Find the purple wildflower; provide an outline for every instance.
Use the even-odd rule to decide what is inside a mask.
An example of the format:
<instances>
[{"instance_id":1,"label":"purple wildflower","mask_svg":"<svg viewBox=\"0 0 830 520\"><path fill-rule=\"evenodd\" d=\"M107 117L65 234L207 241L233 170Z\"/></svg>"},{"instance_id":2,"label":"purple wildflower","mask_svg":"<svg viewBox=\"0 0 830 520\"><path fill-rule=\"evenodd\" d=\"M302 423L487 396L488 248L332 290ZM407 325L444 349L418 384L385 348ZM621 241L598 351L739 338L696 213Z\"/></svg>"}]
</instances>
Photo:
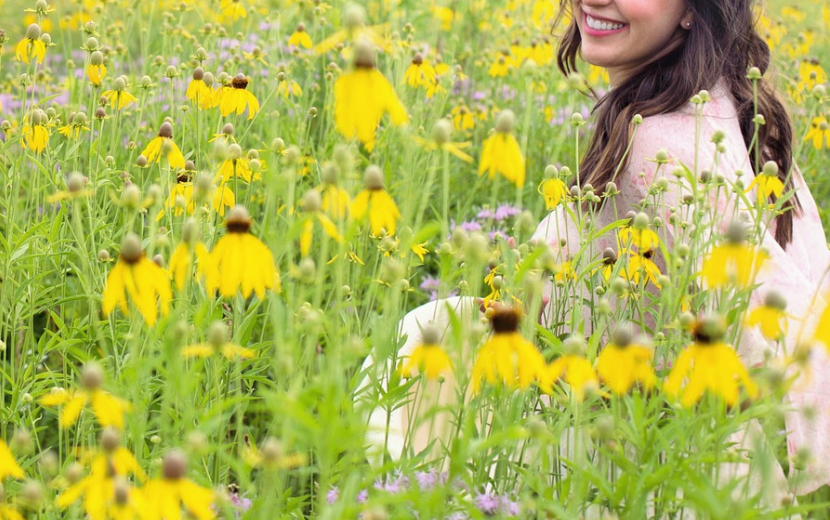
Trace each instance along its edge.
<instances>
[{"instance_id":1,"label":"purple wildflower","mask_svg":"<svg viewBox=\"0 0 830 520\"><path fill-rule=\"evenodd\" d=\"M506 515L510 517L515 517L519 515L521 511L518 501L512 501L509 496L505 495L500 497L500 509L502 514Z\"/></svg>"},{"instance_id":2,"label":"purple wildflower","mask_svg":"<svg viewBox=\"0 0 830 520\"><path fill-rule=\"evenodd\" d=\"M494 515L498 512L500 503L498 496L488 491L476 495L474 502L475 506L485 515Z\"/></svg>"},{"instance_id":3,"label":"purple wildflower","mask_svg":"<svg viewBox=\"0 0 830 520\"><path fill-rule=\"evenodd\" d=\"M481 219L490 219L494 218L494 213L491 209L487 208L482 208L476 216L476 218Z\"/></svg>"},{"instance_id":4,"label":"purple wildflower","mask_svg":"<svg viewBox=\"0 0 830 520\"><path fill-rule=\"evenodd\" d=\"M476 221L465 221L467 222L462 222L460 226L463 230L467 232L479 231L483 228L480 223Z\"/></svg>"},{"instance_id":5,"label":"purple wildflower","mask_svg":"<svg viewBox=\"0 0 830 520\"><path fill-rule=\"evenodd\" d=\"M498 207L495 212L494 215L495 220L501 221L513 216L517 215L522 212L520 209L514 206L507 204L503 204Z\"/></svg>"},{"instance_id":6,"label":"purple wildflower","mask_svg":"<svg viewBox=\"0 0 830 520\"><path fill-rule=\"evenodd\" d=\"M429 491L433 489L436 483L437 479L437 475L434 470L427 472L423 472L415 471L415 477L419 487L422 490Z\"/></svg>"},{"instance_id":7,"label":"purple wildflower","mask_svg":"<svg viewBox=\"0 0 830 520\"><path fill-rule=\"evenodd\" d=\"M364 490L366 489L360 491L357 495L356 500L357 503L361 504L365 503L368 499L368 490Z\"/></svg>"},{"instance_id":8,"label":"purple wildflower","mask_svg":"<svg viewBox=\"0 0 830 520\"><path fill-rule=\"evenodd\" d=\"M339 488L336 486L331 486L331 487L326 494L326 500L329 505L334 504L338 500L339 496Z\"/></svg>"}]
</instances>

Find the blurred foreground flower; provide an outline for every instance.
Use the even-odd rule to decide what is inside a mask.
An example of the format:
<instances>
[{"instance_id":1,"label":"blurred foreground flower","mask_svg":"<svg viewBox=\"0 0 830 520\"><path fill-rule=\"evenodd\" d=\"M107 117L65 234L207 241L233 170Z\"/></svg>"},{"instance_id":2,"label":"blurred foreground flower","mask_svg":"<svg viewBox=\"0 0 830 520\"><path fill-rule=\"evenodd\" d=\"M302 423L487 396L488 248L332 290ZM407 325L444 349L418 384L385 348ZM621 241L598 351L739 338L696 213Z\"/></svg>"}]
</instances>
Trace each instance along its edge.
<instances>
[{"instance_id":1,"label":"blurred foreground flower","mask_svg":"<svg viewBox=\"0 0 830 520\"><path fill-rule=\"evenodd\" d=\"M602 381L615 393L619 395L625 394L637 383L641 383L646 390L653 388L656 383L657 379L651 364L653 353L650 348L633 342L630 324L618 324L610 342L604 348L598 357L597 366L597 372Z\"/></svg>"},{"instance_id":2,"label":"blurred foreground flower","mask_svg":"<svg viewBox=\"0 0 830 520\"><path fill-rule=\"evenodd\" d=\"M0 485L5 478L12 477L16 479L23 479L25 475L23 471L16 462L10 450L4 440L0 439Z\"/></svg>"},{"instance_id":3,"label":"blurred foreground flower","mask_svg":"<svg viewBox=\"0 0 830 520\"><path fill-rule=\"evenodd\" d=\"M133 455L128 449L120 445L120 434L114 429L104 429L101 438L101 449L92 459L88 476L73 484L57 497L56 505L61 508L67 508L83 497L83 507L90 520L120 519L125 517L115 514L120 509L126 507L128 502L141 498L129 495L134 493L126 479L131 475L143 481L147 478ZM125 518L134 518L133 515Z\"/></svg>"},{"instance_id":4,"label":"blurred foreground flower","mask_svg":"<svg viewBox=\"0 0 830 520\"><path fill-rule=\"evenodd\" d=\"M487 172L492 180L498 172L518 187L524 186L526 172L524 158L518 143L512 132L515 122L515 114L510 110L503 110L498 116L494 133L484 141L478 172L480 176Z\"/></svg>"},{"instance_id":5,"label":"blurred foreground flower","mask_svg":"<svg viewBox=\"0 0 830 520\"><path fill-rule=\"evenodd\" d=\"M671 372L665 381L664 390L669 396L677 396L682 392L681 403L685 406L690 406L700 400L706 390L721 398L730 406L737 403L739 396L739 381L742 385L750 398L755 398L758 393L757 387L750 377L733 347L722 341L726 327L722 318L714 316L701 318L695 325L693 333L694 343L680 353ZM683 384L688 376L688 381Z\"/></svg>"},{"instance_id":6,"label":"blurred foreground flower","mask_svg":"<svg viewBox=\"0 0 830 520\"><path fill-rule=\"evenodd\" d=\"M184 508L187 512L198 520L210 520L216 516L211 506L214 500L214 493L209 489L200 486L185 477L187 473L187 462L183 453L177 450L168 453L164 458L162 465L162 478L152 480L148 482L143 491L146 502L145 520L178 520L182 518L181 509Z\"/></svg>"},{"instance_id":7,"label":"blurred foreground flower","mask_svg":"<svg viewBox=\"0 0 830 520\"><path fill-rule=\"evenodd\" d=\"M434 380L452 371L452 364L447 354L439 344L440 340L440 331L432 322L423 327L421 343L416 346L401 368L401 377L414 377L417 373L421 373L428 379Z\"/></svg>"},{"instance_id":8,"label":"blurred foreground flower","mask_svg":"<svg viewBox=\"0 0 830 520\"><path fill-rule=\"evenodd\" d=\"M334 86L335 104L334 113L336 129L347 139L358 138L370 152L375 145L375 131L383 115L389 113L392 123L399 125L405 124L408 120L405 108L399 99L393 87L388 81L375 67L375 49L369 41L361 40L355 46L353 68L338 78Z\"/></svg>"},{"instance_id":9,"label":"blurred foreground flower","mask_svg":"<svg viewBox=\"0 0 830 520\"><path fill-rule=\"evenodd\" d=\"M194 261L198 262L198 273L203 276L205 272L206 265L209 261L209 254L203 243L199 240L197 235L198 223L192 218L186 221L183 227L182 240L176 248L170 258L169 265L169 270L171 273L175 284L180 291L184 289L186 283L193 271Z\"/></svg>"},{"instance_id":10,"label":"blurred foreground flower","mask_svg":"<svg viewBox=\"0 0 830 520\"><path fill-rule=\"evenodd\" d=\"M241 358L250 359L255 357L256 353L251 349L242 347L228 341L228 328L224 323L217 321L212 324L208 332L207 342L184 347L181 352L182 356L186 358L196 357L201 358L209 357L216 354L220 354L229 360L237 358Z\"/></svg>"},{"instance_id":11,"label":"blurred foreground flower","mask_svg":"<svg viewBox=\"0 0 830 520\"><path fill-rule=\"evenodd\" d=\"M599 381L591 363L584 355L586 347L585 339L578 335L572 335L563 342L566 352L548 366L545 391L551 393L550 385L555 381L561 378L567 383L577 400L582 401L588 391L598 389Z\"/></svg>"},{"instance_id":12,"label":"blurred foreground flower","mask_svg":"<svg viewBox=\"0 0 830 520\"><path fill-rule=\"evenodd\" d=\"M210 255L210 259L206 268L206 281L208 293L214 294L217 289L223 297L233 297L239 290L246 299L254 292L260 299L264 298L266 289L280 290L279 275L275 266L273 254L265 244L249 232L252 222L247 209L242 206L236 206L229 213L226 222L227 234L218 241Z\"/></svg>"},{"instance_id":13,"label":"blurred foreground flower","mask_svg":"<svg viewBox=\"0 0 830 520\"><path fill-rule=\"evenodd\" d=\"M89 403L99 424L103 427L109 426L120 429L124 428L124 414L129 408L129 403L108 393L101 389L103 382L104 374L102 368L96 364L88 364L83 367L81 378L81 388L71 393L61 388L55 388L49 393L39 399L40 404L47 407L62 406L59 423L62 428L67 428L73 425L78 419L83 408Z\"/></svg>"},{"instance_id":14,"label":"blurred foreground flower","mask_svg":"<svg viewBox=\"0 0 830 520\"><path fill-rule=\"evenodd\" d=\"M473 367L472 378L472 386L474 394L480 392L483 378L489 384L494 386L502 383L509 388L528 388L534 381L549 387L544 358L535 346L520 335L518 329L520 318L519 309L510 307L495 308L490 320L493 332L492 337L480 348Z\"/></svg>"},{"instance_id":15,"label":"blurred foreground flower","mask_svg":"<svg viewBox=\"0 0 830 520\"><path fill-rule=\"evenodd\" d=\"M563 200L567 200L569 196L569 192L564 182L557 178L547 178L541 182L537 188L537 192L543 196L545 201L546 209L550 211L554 210Z\"/></svg>"},{"instance_id":16,"label":"blurred foreground flower","mask_svg":"<svg viewBox=\"0 0 830 520\"><path fill-rule=\"evenodd\" d=\"M740 287L747 287L754 278L761 266L768 256L765 252L756 250L746 243L746 231L740 223L732 223L727 232L725 243L715 246L710 254L704 261L702 266L701 275L711 288L721 287L733 281Z\"/></svg>"},{"instance_id":17,"label":"blurred foreground flower","mask_svg":"<svg viewBox=\"0 0 830 520\"><path fill-rule=\"evenodd\" d=\"M140 239L133 233L128 233L124 239L118 261L108 275L103 294L102 310L105 315L109 315L117 305L125 315L129 314L127 294L150 327L155 325L158 315L158 305L161 305L161 315L166 316L169 312L169 306L172 296L169 279L165 271L142 253Z\"/></svg>"},{"instance_id":18,"label":"blurred foreground flower","mask_svg":"<svg viewBox=\"0 0 830 520\"><path fill-rule=\"evenodd\" d=\"M770 340L779 340L786 333L788 326L787 327L786 301L782 295L774 291L770 291L765 297L763 305L757 307L749 314L746 320L746 325L750 327L758 326L764 337Z\"/></svg>"},{"instance_id":19,"label":"blurred foreground flower","mask_svg":"<svg viewBox=\"0 0 830 520\"><path fill-rule=\"evenodd\" d=\"M322 210L322 201L319 192L315 190L311 190L305 194L303 201L303 207L304 215L302 218L302 229L300 239L300 248L301 254L304 258L310 253L314 232L315 222L318 223L325 234L337 242L342 242L343 238L338 231L337 227L326 215Z\"/></svg>"}]
</instances>

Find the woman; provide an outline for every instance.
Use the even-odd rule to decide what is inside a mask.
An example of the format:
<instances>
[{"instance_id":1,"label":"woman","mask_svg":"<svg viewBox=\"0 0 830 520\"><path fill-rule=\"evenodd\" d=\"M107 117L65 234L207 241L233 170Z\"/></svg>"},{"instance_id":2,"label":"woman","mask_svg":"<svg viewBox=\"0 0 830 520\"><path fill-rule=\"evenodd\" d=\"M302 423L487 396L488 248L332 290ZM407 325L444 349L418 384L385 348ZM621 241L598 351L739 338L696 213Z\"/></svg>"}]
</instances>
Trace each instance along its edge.
<instances>
[{"instance_id":1,"label":"woman","mask_svg":"<svg viewBox=\"0 0 830 520\"><path fill-rule=\"evenodd\" d=\"M594 218L594 230L617 221L630 210L640 211L647 200L649 217L662 217L661 238L670 252L684 237L688 218L696 207L710 212L709 224L725 228L743 213L756 211L745 202L757 200L754 187L743 200L723 190L710 190L705 199L695 198L696 187L669 174L676 168L687 167L693 178L721 176L727 187L750 186L755 171L775 175L784 187L779 214L768 223L761 244L770 258L755 280L762 285L752 293L750 308L760 305L770 291L787 295L787 313L793 316L783 346L793 354L803 329L812 334L830 288L827 273L830 257L816 205L792 159L792 124L784 105L763 75L770 62L770 51L756 29L753 0L562 0L562 12L571 16L559 46L558 63L563 74L575 72L577 56L607 70L612 88L595 107L595 131L579 169L578 188L591 184L595 193L604 193L611 182L620 190L613 204L603 204ZM792 409L786 416L788 454L792 458L808 449L810 462L798 472L794 492L801 496L830 481L830 366L824 349L814 349L810 363L811 377L801 377L786 396ZM540 223L534 238L547 241L561 262L589 251L591 256L618 245L615 231L595 238L587 248L580 244L582 228L571 217L575 214L560 206ZM401 332L407 339L396 355L405 358L422 339L421 328L431 320L439 330L446 329L450 308L472 315L478 305L471 299L460 298L431 303L409 313L401 323ZM379 428L393 455L398 455L412 421L398 409L391 417L376 409L369 426ZM737 350L746 365L762 363L768 345L757 330L746 327ZM542 322L550 322L553 304L544 309ZM413 445L424 447L427 440L411 435ZM757 150L747 151L757 131ZM762 114L767 124L757 125L756 114ZM443 399L427 391L425 399ZM384 431L388 418L391 432ZM652 196L657 185L660 197Z\"/></svg>"}]
</instances>

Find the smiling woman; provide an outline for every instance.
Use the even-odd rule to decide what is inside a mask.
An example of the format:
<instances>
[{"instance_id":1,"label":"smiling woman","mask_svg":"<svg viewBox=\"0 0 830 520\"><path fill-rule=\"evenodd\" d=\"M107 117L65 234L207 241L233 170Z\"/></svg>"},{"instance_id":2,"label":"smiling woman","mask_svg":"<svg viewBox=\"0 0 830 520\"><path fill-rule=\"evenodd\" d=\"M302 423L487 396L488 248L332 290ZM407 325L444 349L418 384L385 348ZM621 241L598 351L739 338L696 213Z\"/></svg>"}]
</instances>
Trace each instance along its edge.
<instances>
[{"instance_id":1,"label":"smiling woman","mask_svg":"<svg viewBox=\"0 0 830 520\"><path fill-rule=\"evenodd\" d=\"M660 2L648 0L573 0L573 14L582 36L581 52L587 62L607 69L612 85L619 84L638 70L672 51L684 41L685 31L691 28L693 15L684 0L671 0Z\"/></svg>"}]
</instances>

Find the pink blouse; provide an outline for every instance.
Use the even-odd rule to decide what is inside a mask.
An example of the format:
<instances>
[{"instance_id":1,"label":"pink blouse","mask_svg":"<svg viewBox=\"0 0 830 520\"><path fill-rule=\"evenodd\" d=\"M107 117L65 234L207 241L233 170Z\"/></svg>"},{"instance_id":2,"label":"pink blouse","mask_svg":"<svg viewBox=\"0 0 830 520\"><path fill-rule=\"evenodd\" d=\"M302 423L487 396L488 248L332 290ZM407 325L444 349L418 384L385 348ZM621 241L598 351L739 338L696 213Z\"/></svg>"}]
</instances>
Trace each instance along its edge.
<instances>
[{"instance_id":1,"label":"pink blouse","mask_svg":"<svg viewBox=\"0 0 830 520\"><path fill-rule=\"evenodd\" d=\"M636 128L627 168L618 175L616 182L621 193L615 198L616 205L606 205L594 220L593 228L597 230L620 219L631 209L636 210L641 201L649 197L648 191L656 177L666 177L670 184L657 211L666 224L659 232L670 250L676 230L669 223L669 207L681 208L680 198L691 189L681 190L671 171L682 163L692 169L696 163L698 171L709 170L725 177L727 186L712 203L718 217L732 215L736 198L730 188L737 179L736 170L744 171L741 181L747 186L752 182L753 173L740 128L734 101L728 90L720 83L710 92L711 100L704 105L699 131L699 152L695 158L696 107L692 103L673 113L648 117ZM815 202L800 172L795 167L793 178L802 212L794 217L793 241L784 249L774 240L774 223L769 226L761 245L770 256L755 280L760 286L751 296L750 309L761 304L767 291L774 289L787 299L787 312L790 316L784 347L787 353L793 353L797 342L811 339L830 292L830 253ZM824 347L813 348L807 373L802 373L787 395L791 410L786 415L787 441L790 460L803 449L808 450L810 461L805 468L791 475L793 491L800 496L830 482L830 359ZM570 214L561 205L544 219L533 238L544 239L565 258L580 249L581 235ZM745 327L737 350L748 366L763 362L765 350L771 347L757 329ZM606 246L616 249L615 234L609 233L593 240L590 254L599 254ZM726 152L718 155L715 165L715 149L711 138L717 129L723 132ZM660 149L668 150L671 161L657 170L657 163L652 160ZM749 193L748 200L756 201L755 193ZM726 227L726 218L721 218L720 225ZM737 202L742 211L749 210Z\"/></svg>"}]
</instances>

